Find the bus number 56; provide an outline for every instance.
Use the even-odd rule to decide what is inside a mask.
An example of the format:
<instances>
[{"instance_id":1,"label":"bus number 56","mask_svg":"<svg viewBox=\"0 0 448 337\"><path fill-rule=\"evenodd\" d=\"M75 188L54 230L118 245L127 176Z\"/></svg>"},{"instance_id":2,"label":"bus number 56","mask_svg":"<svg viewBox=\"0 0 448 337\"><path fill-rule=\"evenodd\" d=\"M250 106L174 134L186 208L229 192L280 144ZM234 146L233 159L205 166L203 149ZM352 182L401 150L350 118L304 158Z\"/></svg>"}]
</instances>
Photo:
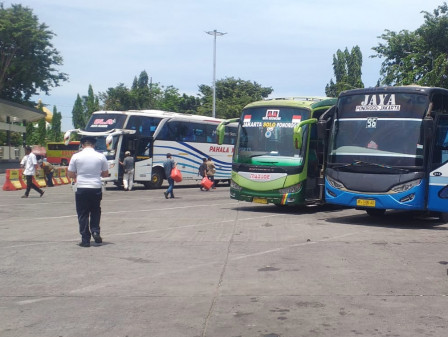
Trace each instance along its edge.
<instances>
[{"instance_id":1,"label":"bus number 56","mask_svg":"<svg viewBox=\"0 0 448 337\"><path fill-rule=\"evenodd\" d=\"M369 117L371 118L367 118L367 121L366 128L376 128L377 124L377 118Z\"/></svg>"}]
</instances>

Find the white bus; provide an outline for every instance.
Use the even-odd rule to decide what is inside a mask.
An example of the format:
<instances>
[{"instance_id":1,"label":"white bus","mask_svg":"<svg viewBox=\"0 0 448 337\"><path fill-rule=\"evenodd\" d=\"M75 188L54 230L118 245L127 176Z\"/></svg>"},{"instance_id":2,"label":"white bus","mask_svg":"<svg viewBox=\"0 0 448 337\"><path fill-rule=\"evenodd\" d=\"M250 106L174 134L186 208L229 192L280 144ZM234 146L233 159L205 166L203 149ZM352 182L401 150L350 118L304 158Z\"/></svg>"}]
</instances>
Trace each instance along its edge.
<instances>
[{"instance_id":1,"label":"white bus","mask_svg":"<svg viewBox=\"0 0 448 337\"><path fill-rule=\"evenodd\" d=\"M222 120L205 116L193 115L155 110L133 110L129 111L98 111L93 113L85 128L66 131L64 138L65 142L69 141L72 132L82 135L94 136L97 140L96 150L105 154L109 164L109 177L103 179L103 183L113 183L118 186L122 184L123 169L119 163L124 157L125 151L130 151L135 160L135 173L134 182L143 184L146 188L159 188L166 179L163 168L163 163L166 159L166 154L171 153L182 173L184 181L198 181L202 179L198 174L198 170L203 158L211 157L216 166L215 180L219 182L230 181L233 150L237 132L237 125L228 125L223 145L217 145L217 137L216 128Z\"/></svg>"}]
</instances>

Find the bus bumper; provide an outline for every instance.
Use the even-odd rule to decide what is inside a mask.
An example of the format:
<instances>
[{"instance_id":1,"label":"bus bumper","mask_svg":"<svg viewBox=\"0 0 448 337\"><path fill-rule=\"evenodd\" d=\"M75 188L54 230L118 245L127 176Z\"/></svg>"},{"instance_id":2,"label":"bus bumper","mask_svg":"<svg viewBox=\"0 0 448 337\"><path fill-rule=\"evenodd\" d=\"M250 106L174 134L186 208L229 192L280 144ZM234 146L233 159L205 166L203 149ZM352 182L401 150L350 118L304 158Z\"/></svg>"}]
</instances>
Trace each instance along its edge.
<instances>
[{"instance_id":1,"label":"bus bumper","mask_svg":"<svg viewBox=\"0 0 448 337\"><path fill-rule=\"evenodd\" d=\"M366 194L337 189L333 187L326 181L325 188L325 198L327 203L342 205L359 209L367 209L371 208L384 209L409 210L425 210L424 183L414 187L404 192L391 194Z\"/></svg>"},{"instance_id":2,"label":"bus bumper","mask_svg":"<svg viewBox=\"0 0 448 337\"><path fill-rule=\"evenodd\" d=\"M231 199L242 201L264 204L287 205L300 205L305 203L302 192L301 191L293 193L286 193L282 194L274 192L268 193L264 192L260 193L243 189L239 190L231 187L230 190L230 195Z\"/></svg>"}]
</instances>

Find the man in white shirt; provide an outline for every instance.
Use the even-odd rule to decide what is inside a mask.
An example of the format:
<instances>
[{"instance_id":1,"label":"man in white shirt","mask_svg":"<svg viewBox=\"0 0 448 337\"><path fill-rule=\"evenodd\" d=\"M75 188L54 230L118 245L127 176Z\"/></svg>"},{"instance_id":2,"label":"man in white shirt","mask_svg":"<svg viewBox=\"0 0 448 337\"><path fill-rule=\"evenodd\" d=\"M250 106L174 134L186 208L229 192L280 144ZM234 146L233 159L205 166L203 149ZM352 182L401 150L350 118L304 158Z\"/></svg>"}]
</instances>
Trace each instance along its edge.
<instances>
[{"instance_id":1,"label":"man in white shirt","mask_svg":"<svg viewBox=\"0 0 448 337\"><path fill-rule=\"evenodd\" d=\"M26 146L25 151L26 155L22 159L20 165L24 170L23 174L24 174L26 178L26 182L27 186L26 191L22 198L28 198L31 188L37 191L40 195L41 198L45 192L33 183L33 178L39 166L38 165L36 156L32 152L31 146Z\"/></svg>"},{"instance_id":2,"label":"man in white shirt","mask_svg":"<svg viewBox=\"0 0 448 337\"><path fill-rule=\"evenodd\" d=\"M82 151L74 154L71 159L68 168L68 177L76 180L76 192L75 194L76 208L78 216L79 228L82 240L78 245L82 247L90 247L91 235L97 244L103 243L100 234L101 202L102 198L102 186L101 177L105 177L109 176L107 159L102 153L96 152L94 148L96 143L96 138L86 136L81 139Z\"/></svg>"}]
</instances>

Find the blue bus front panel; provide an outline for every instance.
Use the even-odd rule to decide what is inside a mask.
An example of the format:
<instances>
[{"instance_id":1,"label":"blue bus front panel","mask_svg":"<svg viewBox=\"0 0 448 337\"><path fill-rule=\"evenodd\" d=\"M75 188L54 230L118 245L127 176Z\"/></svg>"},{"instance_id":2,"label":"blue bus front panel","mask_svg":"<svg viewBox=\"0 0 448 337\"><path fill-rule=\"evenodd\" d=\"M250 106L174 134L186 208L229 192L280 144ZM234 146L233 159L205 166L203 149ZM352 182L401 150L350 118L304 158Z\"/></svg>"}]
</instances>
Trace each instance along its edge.
<instances>
[{"instance_id":1,"label":"blue bus front panel","mask_svg":"<svg viewBox=\"0 0 448 337\"><path fill-rule=\"evenodd\" d=\"M415 186L408 190L403 192L390 194L391 193L377 193L373 194L349 191L335 188L329 184L328 179L326 179L325 186L325 197L327 203L342 205L360 209L376 208L381 209L414 210L425 210L425 190L426 182L423 178L419 185Z\"/></svg>"}]
</instances>

